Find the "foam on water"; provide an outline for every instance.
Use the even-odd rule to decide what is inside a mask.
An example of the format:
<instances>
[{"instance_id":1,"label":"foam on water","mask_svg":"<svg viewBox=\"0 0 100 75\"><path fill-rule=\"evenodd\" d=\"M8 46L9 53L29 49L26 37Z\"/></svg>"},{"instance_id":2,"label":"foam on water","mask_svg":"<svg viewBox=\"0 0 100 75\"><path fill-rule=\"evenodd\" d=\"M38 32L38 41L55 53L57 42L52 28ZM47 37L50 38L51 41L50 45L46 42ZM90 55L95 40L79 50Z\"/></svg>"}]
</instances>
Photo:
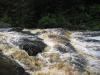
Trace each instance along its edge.
<instances>
[{"instance_id":1,"label":"foam on water","mask_svg":"<svg viewBox=\"0 0 100 75\"><path fill-rule=\"evenodd\" d=\"M72 34L74 35L70 36L73 37L71 39L71 43L76 49L76 50L86 58L88 63L88 67L91 67L88 69L90 69L97 72L97 74L100 70L100 44L99 39L100 41L100 35L96 36L93 35L96 35L96 32L92 33L94 32L87 32L86 34L86 31L84 35L84 32L76 32ZM92 40L90 41L85 41L87 40ZM99 40L97 41L92 41L94 40ZM98 33L99 35L99 32ZM81 38L83 39L80 39Z\"/></svg>"},{"instance_id":2,"label":"foam on water","mask_svg":"<svg viewBox=\"0 0 100 75\"><path fill-rule=\"evenodd\" d=\"M88 39L93 40L100 40L100 36L94 36L94 33L96 34L96 32L90 33L88 31L87 33L81 32L71 32L70 36L65 34L68 33L65 29L65 31L61 29L45 29L31 30L25 29L22 31L27 31L31 32L31 35L26 33L13 31L9 32L0 32L0 41L8 44L12 49L8 48L10 49L5 48L5 49L0 46L0 48L1 49L3 49L4 54L8 56L13 57L16 61L17 62L24 67L26 71L30 72L31 75L39 75L39 73L45 75L76 75L81 75L78 73L83 73L83 75L85 75L84 72L87 72L87 69L93 70L94 68L94 72L95 72L99 73L100 63L99 58L100 60L100 42L96 41L97 42L91 41L87 41ZM24 42L23 39L28 39L29 41L40 40L41 38L41 42L45 43L46 45L45 49L40 53L39 53L35 56L29 56L25 50L20 49L19 45L24 43L21 42ZM72 71L75 72L75 74L69 74L67 73L71 71L72 73ZM5 46L6 46L5 44L1 43L0 44L0 45L2 44ZM98 32L97 32L98 35L100 33ZM76 74L77 71L78 74ZM27 43L26 41L25 43ZM98 47L98 51L97 49ZM91 72L90 70L89 72ZM40 73L41 72L43 73Z\"/></svg>"}]
</instances>

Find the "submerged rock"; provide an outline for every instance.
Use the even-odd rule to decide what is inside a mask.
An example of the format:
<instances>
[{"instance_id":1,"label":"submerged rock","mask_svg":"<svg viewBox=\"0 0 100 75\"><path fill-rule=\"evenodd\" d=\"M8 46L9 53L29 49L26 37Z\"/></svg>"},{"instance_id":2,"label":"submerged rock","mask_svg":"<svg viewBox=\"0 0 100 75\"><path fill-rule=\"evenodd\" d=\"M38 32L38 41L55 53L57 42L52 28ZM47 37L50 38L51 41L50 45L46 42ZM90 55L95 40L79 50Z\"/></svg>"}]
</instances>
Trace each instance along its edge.
<instances>
[{"instance_id":1,"label":"submerged rock","mask_svg":"<svg viewBox=\"0 0 100 75\"><path fill-rule=\"evenodd\" d=\"M26 29L19 31L15 31L15 30L0 32L0 50L7 58L8 56L10 60L14 60L15 63L20 64L20 66L19 70L21 70L20 73L21 75L25 74L23 72L27 75L26 71L27 72L31 75L99 75L100 73L100 36L100 32L74 32L62 29L61 28L59 29L55 28L57 29ZM15 75L16 74L12 74L13 72L11 74L11 75ZM0 68L2 69L1 66ZM23 70L22 68L23 66Z\"/></svg>"},{"instance_id":2,"label":"submerged rock","mask_svg":"<svg viewBox=\"0 0 100 75\"><path fill-rule=\"evenodd\" d=\"M43 51L46 46L44 43L43 41L42 43L42 39L39 38L33 34L34 35L32 35L25 33L21 32L23 31L19 32L15 31L17 32L14 31L10 31L12 32L0 32L0 38L1 36L0 40L1 38L0 43L3 44L7 45L8 44L10 46L19 48L25 50L27 52L28 52L29 55L33 56L38 54L38 53Z\"/></svg>"}]
</instances>

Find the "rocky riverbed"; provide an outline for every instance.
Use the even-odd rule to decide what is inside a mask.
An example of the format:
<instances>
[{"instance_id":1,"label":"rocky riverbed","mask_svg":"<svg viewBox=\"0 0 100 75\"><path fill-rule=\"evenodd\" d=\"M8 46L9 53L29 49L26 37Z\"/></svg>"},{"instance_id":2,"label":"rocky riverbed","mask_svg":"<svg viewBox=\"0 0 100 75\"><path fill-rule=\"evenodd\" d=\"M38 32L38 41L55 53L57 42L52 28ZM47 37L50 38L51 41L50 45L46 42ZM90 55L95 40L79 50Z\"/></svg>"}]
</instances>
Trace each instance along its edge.
<instances>
[{"instance_id":1,"label":"rocky riverbed","mask_svg":"<svg viewBox=\"0 0 100 75\"><path fill-rule=\"evenodd\" d=\"M0 75L100 75L100 32L98 31L91 32L89 31L85 31L81 32L77 31L69 31L65 29L60 28L50 29L30 29L12 28L3 28L1 29L0 30ZM3 63L3 67L2 65ZM10 70L7 70L8 69Z\"/></svg>"}]
</instances>

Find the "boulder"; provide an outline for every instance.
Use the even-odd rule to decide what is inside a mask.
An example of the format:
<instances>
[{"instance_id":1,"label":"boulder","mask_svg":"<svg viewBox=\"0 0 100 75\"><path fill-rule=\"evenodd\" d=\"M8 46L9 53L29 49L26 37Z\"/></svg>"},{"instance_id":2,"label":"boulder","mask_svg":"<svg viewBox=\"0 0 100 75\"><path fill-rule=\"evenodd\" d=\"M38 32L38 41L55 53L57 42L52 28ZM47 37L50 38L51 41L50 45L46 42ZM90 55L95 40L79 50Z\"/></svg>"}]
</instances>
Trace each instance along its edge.
<instances>
[{"instance_id":1,"label":"boulder","mask_svg":"<svg viewBox=\"0 0 100 75\"><path fill-rule=\"evenodd\" d=\"M0 75L28 75L30 74L26 73L24 69L17 63L13 60L4 55L0 53Z\"/></svg>"}]
</instances>

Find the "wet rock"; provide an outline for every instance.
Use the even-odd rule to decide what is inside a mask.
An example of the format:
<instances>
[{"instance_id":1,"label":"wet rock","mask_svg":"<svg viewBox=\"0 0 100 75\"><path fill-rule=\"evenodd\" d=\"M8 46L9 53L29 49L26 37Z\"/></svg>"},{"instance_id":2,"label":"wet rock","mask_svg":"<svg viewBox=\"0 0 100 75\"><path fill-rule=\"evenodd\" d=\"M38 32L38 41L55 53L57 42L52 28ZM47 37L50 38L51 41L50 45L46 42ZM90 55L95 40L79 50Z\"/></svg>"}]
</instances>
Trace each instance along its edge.
<instances>
[{"instance_id":1,"label":"wet rock","mask_svg":"<svg viewBox=\"0 0 100 75\"><path fill-rule=\"evenodd\" d=\"M19 32L16 32L18 31L14 32L13 31L11 32L2 32L4 33L1 32L0 38L1 36L0 41L0 43L7 44L10 46L11 46L25 50L29 55L34 56L38 54L36 53L39 53L43 51L46 45L41 41L43 40L39 38L33 34L34 35L31 34L21 32L23 31Z\"/></svg>"},{"instance_id":2,"label":"wet rock","mask_svg":"<svg viewBox=\"0 0 100 75\"><path fill-rule=\"evenodd\" d=\"M64 48L58 45L57 47L56 45L56 49L62 53L66 53L66 51L67 53L66 48Z\"/></svg>"},{"instance_id":3,"label":"wet rock","mask_svg":"<svg viewBox=\"0 0 100 75\"><path fill-rule=\"evenodd\" d=\"M1 27L0 32L8 32L12 30L12 28L2 28Z\"/></svg>"},{"instance_id":4,"label":"wet rock","mask_svg":"<svg viewBox=\"0 0 100 75\"><path fill-rule=\"evenodd\" d=\"M28 75L30 74L26 73L24 69L17 63L13 60L12 60L6 56L0 53L0 75Z\"/></svg>"},{"instance_id":5,"label":"wet rock","mask_svg":"<svg viewBox=\"0 0 100 75\"><path fill-rule=\"evenodd\" d=\"M78 56L74 56L71 61L72 65L73 63L77 69L82 72L83 71L84 71L87 64L87 63L86 59L81 56L80 57Z\"/></svg>"},{"instance_id":6,"label":"wet rock","mask_svg":"<svg viewBox=\"0 0 100 75\"><path fill-rule=\"evenodd\" d=\"M14 45L17 47L19 47L21 49L25 50L30 56L34 56L43 51L46 45L39 39L32 40L32 38L31 38L23 37L25 38L21 38L18 40L13 40L12 43ZM19 44L19 42L20 42L20 43Z\"/></svg>"},{"instance_id":7,"label":"wet rock","mask_svg":"<svg viewBox=\"0 0 100 75\"><path fill-rule=\"evenodd\" d=\"M28 52L29 55L34 56L35 56L39 53L43 51L46 45L41 41L34 41L24 40L19 47L27 52Z\"/></svg>"},{"instance_id":8,"label":"wet rock","mask_svg":"<svg viewBox=\"0 0 100 75\"><path fill-rule=\"evenodd\" d=\"M6 32L17 31L22 31L22 28L18 27L16 28L2 28L1 27L0 32Z\"/></svg>"},{"instance_id":9,"label":"wet rock","mask_svg":"<svg viewBox=\"0 0 100 75\"><path fill-rule=\"evenodd\" d=\"M18 60L17 61L21 66L18 65L17 68L12 69L8 69L14 71L14 73L12 74L9 73L9 75L21 75L25 74L26 75L28 74L24 71L30 72L31 75L68 75L66 74L73 75L99 75L100 73L100 43L99 45L100 37L99 32L74 32L66 31L59 29L31 29L33 30L28 29L20 31L21 30L17 31L15 28L16 31L12 30L7 32L0 32L0 48L3 54L4 54L14 60ZM7 75L8 74L4 74L2 75ZM16 71L14 70L17 70L17 74ZM15 66L17 64L16 62ZM22 65L23 67L23 68L21 67ZM45 72L46 69L46 74ZM1 66L0 69L2 66L0 65ZM3 74L0 74L1 75Z\"/></svg>"}]
</instances>

